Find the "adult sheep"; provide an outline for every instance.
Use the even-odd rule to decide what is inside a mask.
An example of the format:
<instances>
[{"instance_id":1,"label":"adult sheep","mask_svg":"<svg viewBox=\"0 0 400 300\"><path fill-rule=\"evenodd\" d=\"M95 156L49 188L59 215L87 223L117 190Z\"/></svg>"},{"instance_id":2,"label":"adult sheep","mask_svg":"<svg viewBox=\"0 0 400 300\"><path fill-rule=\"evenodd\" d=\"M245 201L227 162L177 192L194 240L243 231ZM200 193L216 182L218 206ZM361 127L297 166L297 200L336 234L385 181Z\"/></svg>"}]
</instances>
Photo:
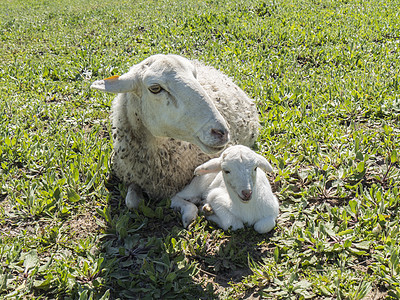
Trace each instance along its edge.
<instances>
[{"instance_id":1,"label":"adult sheep","mask_svg":"<svg viewBox=\"0 0 400 300\"><path fill-rule=\"evenodd\" d=\"M114 76L107 79L95 81L90 88L106 92L118 93L113 102L111 115L114 153L113 166L116 175L129 186L125 201L128 208L136 208L143 197L143 191L152 199L156 200L171 197L184 188L192 180L194 168L215 156L229 143L252 146L257 137L259 124L256 106L250 98L225 75L213 68L196 61L190 61L178 55L164 55L159 54L150 57L130 68L129 72L121 76Z\"/></svg>"}]
</instances>

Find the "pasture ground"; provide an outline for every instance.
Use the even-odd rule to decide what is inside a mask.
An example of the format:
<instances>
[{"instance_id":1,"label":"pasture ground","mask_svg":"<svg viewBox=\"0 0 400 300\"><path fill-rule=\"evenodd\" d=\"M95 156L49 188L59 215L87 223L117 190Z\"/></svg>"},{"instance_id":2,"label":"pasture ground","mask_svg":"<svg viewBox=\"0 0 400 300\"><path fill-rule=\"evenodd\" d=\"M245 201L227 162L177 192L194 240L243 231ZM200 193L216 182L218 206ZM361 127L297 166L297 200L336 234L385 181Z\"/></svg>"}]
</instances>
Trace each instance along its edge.
<instances>
[{"instance_id":1,"label":"pasture ground","mask_svg":"<svg viewBox=\"0 0 400 300\"><path fill-rule=\"evenodd\" d=\"M293 0L153 1L67 0L1 0L0 8L0 299L170 299L236 299L240 298L297 299L400 299L399 226L400 93L399 88L400 58L400 2L393 0ZM155 53L173 53L204 61L231 76L258 104L262 126L257 150L271 161L276 171L270 178L282 206L277 226L270 234L260 235L250 228L234 232L220 230L201 216L189 230L182 229L179 214L169 209L169 199L157 204L147 201L136 211L128 211L122 202L127 190L111 173L112 146L109 117L112 95L90 91L91 81L126 72L130 66Z\"/></svg>"}]
</instances>

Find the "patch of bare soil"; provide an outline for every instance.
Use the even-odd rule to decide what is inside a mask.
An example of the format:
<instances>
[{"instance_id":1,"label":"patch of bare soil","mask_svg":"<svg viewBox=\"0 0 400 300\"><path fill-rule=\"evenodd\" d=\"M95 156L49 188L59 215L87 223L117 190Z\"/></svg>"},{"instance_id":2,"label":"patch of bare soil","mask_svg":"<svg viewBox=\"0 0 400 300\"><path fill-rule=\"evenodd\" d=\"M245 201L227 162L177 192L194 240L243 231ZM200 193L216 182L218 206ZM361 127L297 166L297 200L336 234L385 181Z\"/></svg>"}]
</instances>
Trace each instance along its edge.
<instances>
[{"instance_id":1,"label":"patch of bare soil","mask_svg":"<svg viewBox=\"0 0 400 300\"><path fill-rule=\"evenodd\" d=\"M387 292L379 288L373 288L369 294L368 293L364 299L365 300L374 300L387 299L388 294L387 293Z\"/></svg>"},{"instance_id":2,"label":"patch of bare soil","mask_svg":"<svg viewBox=\"0 0 400 300\"><path fill-rule=\"evenodd\" d=\"M70 236L74 239L81 239L86 237L90 234L97 234L101 232L102 226L98 223L93 215L93 211L88 211L84 214L80 214L76 215L68 221L66 225L69 226Z\"/></svg>"}]
</instances>

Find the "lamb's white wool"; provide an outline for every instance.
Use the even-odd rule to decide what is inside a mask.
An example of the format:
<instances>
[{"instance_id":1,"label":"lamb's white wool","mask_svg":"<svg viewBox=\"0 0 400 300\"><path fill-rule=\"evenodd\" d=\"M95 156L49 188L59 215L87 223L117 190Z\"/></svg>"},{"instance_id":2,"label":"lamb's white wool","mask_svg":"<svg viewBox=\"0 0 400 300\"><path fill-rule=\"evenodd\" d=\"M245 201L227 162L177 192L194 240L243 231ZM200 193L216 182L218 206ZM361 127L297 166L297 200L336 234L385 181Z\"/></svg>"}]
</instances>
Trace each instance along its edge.
<instances>
[{"instance_id":1,"label":"lamb's white wool","mask_svg":"<svg viewBox=\"0 0 400 300\"><path fill-rule=\"evenodd\" d=\"M252 100L225 75L213 68L196 61L191 61L176 55L154 55L134 66L126 74L94 82L91 88L107 92L118 93L112 104L112 127L114 147L113 167L117 176L129 185L126 201L128 208L136 208L145 191L154 200L170 197L183 188L192 178L194 168L214 156L228 144L242 144L251 146L257 138L259 125L256 107Z\"/></svg>"},{"instance_id":2,"label":"lamb's white wool","mask_svg":"<svg viewBox=\"0 0 400 300\"><path fill-rule=\"evenodd\" d=\"M215 222L225 230L229 228L236 229L243 228L244 224L253 225L256 231L260 233L266 233L273 229L279 212L279 204L277 199L273 194L268 180L264 172L271 172L272 168L266 159L245 146L237 145L226 149L219 158L214 158L195 169L196 176L188 186L172 198L172 207L177 202L189 201L197 204L200 199L204 200L203 210L206 214L206 218ZM197 216L197 212L187 206L182 206L182 215L184 226L188 226Z\"/></svg>"}]
</instances>

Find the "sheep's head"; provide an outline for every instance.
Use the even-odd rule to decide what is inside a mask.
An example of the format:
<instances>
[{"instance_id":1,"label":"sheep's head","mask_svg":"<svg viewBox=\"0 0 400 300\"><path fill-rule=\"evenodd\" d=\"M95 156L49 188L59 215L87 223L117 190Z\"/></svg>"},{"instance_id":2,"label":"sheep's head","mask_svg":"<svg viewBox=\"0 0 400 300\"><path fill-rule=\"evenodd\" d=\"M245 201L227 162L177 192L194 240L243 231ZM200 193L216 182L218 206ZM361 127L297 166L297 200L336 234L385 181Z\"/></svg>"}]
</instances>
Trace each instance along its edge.
<instances>
[{"instance_id":1,"label":"sheep's head","mask_svg":"<svg viewBox=\"0 0 400 300\"><path fill-rule=\"evenodd\" d=\"M234 192L245 203L251 200L254 186L256 184L257 172L257 168L259 168L265 172L272 172L272 168L268 161L262 156L256 153L246 146L236 145L228 148L222 153L220 157L211 160L196 168L195 175L201 175L221 171L227 188L230 192Z\"/></svg>"},{"instance_id":2,"label":"sheep's head","mask_svg":"<svg viewBox=\"0 0 400 300\"><path fill-rule=\"evenodd\" d=\"M226 122L218 111L208 95L196 78L196 70L193 64L185 58L174 55L154 55L131 68L129 72L119 77L115 76L108 79L97 81L92 84L91 88L107 92L120 93L133 93L141 101L142 121L151 134L157 137L169 137L186 141L198 145L203 152L211 154L221 151L229 141L229 131Z\"/></svg>"}]
</instances>

